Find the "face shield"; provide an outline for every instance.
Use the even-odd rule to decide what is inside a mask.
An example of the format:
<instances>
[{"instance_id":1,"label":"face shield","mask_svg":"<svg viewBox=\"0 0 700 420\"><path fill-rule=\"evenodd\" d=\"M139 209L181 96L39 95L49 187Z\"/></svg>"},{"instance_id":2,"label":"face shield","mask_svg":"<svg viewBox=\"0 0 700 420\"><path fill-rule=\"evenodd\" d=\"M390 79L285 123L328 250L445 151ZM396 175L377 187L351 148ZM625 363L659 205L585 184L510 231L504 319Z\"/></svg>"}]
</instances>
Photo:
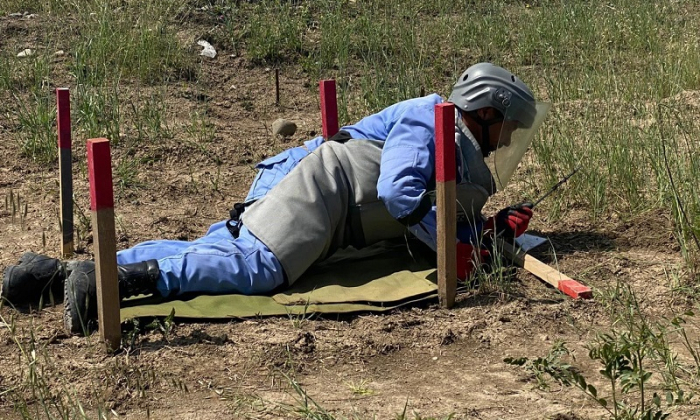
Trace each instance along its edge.
<instances>
[{"instance_id":1,"label":"face shield","mask_svg":"<svg viewBox=\"0 0 700 420\"><path fill-rule=\"evenodd\" d=\"M515 114L518 108L507 109L500 134L497 148L486 161L490 168L498 189L501 190L506 186L525 153L531 143L533 138L544 119L551 106L550 103L537 102L535 106L535 113L532 117L532 123L527 126L518 121Z\"/></svg>"}]
</instances>

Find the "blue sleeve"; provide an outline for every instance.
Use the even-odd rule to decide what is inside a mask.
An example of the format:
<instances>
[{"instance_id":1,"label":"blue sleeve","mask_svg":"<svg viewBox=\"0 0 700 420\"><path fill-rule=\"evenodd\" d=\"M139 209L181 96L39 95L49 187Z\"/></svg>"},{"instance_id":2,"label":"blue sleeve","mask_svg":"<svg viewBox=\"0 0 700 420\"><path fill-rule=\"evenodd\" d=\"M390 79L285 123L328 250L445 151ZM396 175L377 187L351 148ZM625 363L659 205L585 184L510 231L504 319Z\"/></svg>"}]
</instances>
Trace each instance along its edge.
<instances>
[{"instance_id":1,"label":"blue sleeve","mask_svg":"<svg viewBox=\"0 0 700 420\"><path fill-rule=\"evenodd\" d=\"M254 179L247 197L244 202L246 203L257 200L263 197L289 173L301 160L320 146L323 142L323 137L318 137L305 142L303 147L296 147L288 149L257 164L256 168L258 171Z\"/></svg>"},{"instance_id":2,"label":"blue sleeve","mask_svg":"<svg viewBox=\"0 0 700 420\"><path fill-rule=\"evenodd\" d=\"M427 186L432 175L434 162L434 105L427 105L408 109L397 121L388 133L382 153L380 171L377 187L378 195L394 218L401 220L415 215L415 223L421 219L430 208L430 203L426 201Z\"/></svg>"}]
</instances>

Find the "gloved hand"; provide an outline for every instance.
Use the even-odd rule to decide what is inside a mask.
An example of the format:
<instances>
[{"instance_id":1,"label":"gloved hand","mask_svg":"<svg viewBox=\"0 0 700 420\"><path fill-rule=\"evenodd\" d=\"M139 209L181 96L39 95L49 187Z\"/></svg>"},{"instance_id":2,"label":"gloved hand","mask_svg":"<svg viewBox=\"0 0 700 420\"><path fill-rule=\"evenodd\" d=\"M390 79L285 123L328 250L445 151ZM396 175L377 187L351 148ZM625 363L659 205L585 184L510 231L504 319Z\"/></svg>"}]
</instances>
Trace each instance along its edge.
<instances>
[{"instance_id":1,"label":"gloved hand","mask_svg":"<svg viewBox=\"0 0 700 420\"><path fill-rule=\"evenodd\" d=\"M501 210L494 216L490 217L487 221L484 227L484 236L500 235L506 238L513 238L518 237L524 233L528 228L529 222L533 215L533 204L527 202L508 207Z\"/></svg>"},{"instance_id":2,"label":"gloved hand","mask_svg":"<svg viewBox=\"0 0 700 420\"><path fill-rule=\"evenodd\" d=\"M464 281L469 279L473 275L476 270L476 268L485 263L489 260L490 254L488 250L476 248L470 244L466 244L461 242L457 242L456 258L457 260L457 275L458 279Z\"/></svg>"}]
</instances>

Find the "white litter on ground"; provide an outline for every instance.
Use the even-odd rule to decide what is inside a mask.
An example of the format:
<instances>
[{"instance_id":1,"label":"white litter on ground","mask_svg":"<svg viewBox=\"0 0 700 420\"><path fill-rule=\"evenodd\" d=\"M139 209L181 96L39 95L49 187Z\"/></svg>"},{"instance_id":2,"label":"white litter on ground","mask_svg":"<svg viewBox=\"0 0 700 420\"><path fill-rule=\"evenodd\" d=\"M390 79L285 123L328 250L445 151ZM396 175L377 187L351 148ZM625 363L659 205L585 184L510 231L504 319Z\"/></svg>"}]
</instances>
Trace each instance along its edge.
<instances>
[{"instance_id":1,"label":"white litter on ground","mask_svg":"<svg viewBox=\"0 0 700 420\"><path fill-rule=\"evenodd\" d=\"M26 49L21 52L17 54L17 57L28 57L34 54L33 50L29 49Z\"/></svg>"},{"instance_id":2,"label":"white litter on ground","mask_svg":"<svg viewBox=\"0 0 700 420\"><path fill-rule=\"evenodd\" d=\"M199 54L210 58L215 58L217 54L217 53L213 46L208 42L203 40L199 40L197 43L198 45L203 47L203 50Z\"/></svg>"}]
</instances>

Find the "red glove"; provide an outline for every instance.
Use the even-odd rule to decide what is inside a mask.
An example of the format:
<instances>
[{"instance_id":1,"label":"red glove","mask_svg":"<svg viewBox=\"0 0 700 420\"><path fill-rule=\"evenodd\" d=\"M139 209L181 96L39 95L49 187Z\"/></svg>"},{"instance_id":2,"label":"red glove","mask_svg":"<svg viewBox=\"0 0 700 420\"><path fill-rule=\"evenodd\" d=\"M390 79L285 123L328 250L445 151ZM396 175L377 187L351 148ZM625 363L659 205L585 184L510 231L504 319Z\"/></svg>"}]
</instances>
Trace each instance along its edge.
<instances>
[{"instance_id":1,"label":"red glove","mask_svg":"<svg viewBox=\"0 0 700 420\"><path fill-rule=\"evenodd\" d=\"M523 203L508 207L501 210L494 216L490 217L487 221L484 228L484 235L491 236L495 233L506 238L513 238L518 237L524 233L528 228L529 222L533 215L533 203Z\"/></svg>"},{"instance_id":2,"label":"red glove","mask_svg":"<svg viewBox=\"0 0 700 420\"><path fill-rule=\"evenodd\" d=\"M477 267L484 263L490 255L488 251L484 249L476 249L470 244L466 244L459 242L456 243L457 275L458 279L464 281L470 278L474 273Z\"/></svg>"}]
</instances>

